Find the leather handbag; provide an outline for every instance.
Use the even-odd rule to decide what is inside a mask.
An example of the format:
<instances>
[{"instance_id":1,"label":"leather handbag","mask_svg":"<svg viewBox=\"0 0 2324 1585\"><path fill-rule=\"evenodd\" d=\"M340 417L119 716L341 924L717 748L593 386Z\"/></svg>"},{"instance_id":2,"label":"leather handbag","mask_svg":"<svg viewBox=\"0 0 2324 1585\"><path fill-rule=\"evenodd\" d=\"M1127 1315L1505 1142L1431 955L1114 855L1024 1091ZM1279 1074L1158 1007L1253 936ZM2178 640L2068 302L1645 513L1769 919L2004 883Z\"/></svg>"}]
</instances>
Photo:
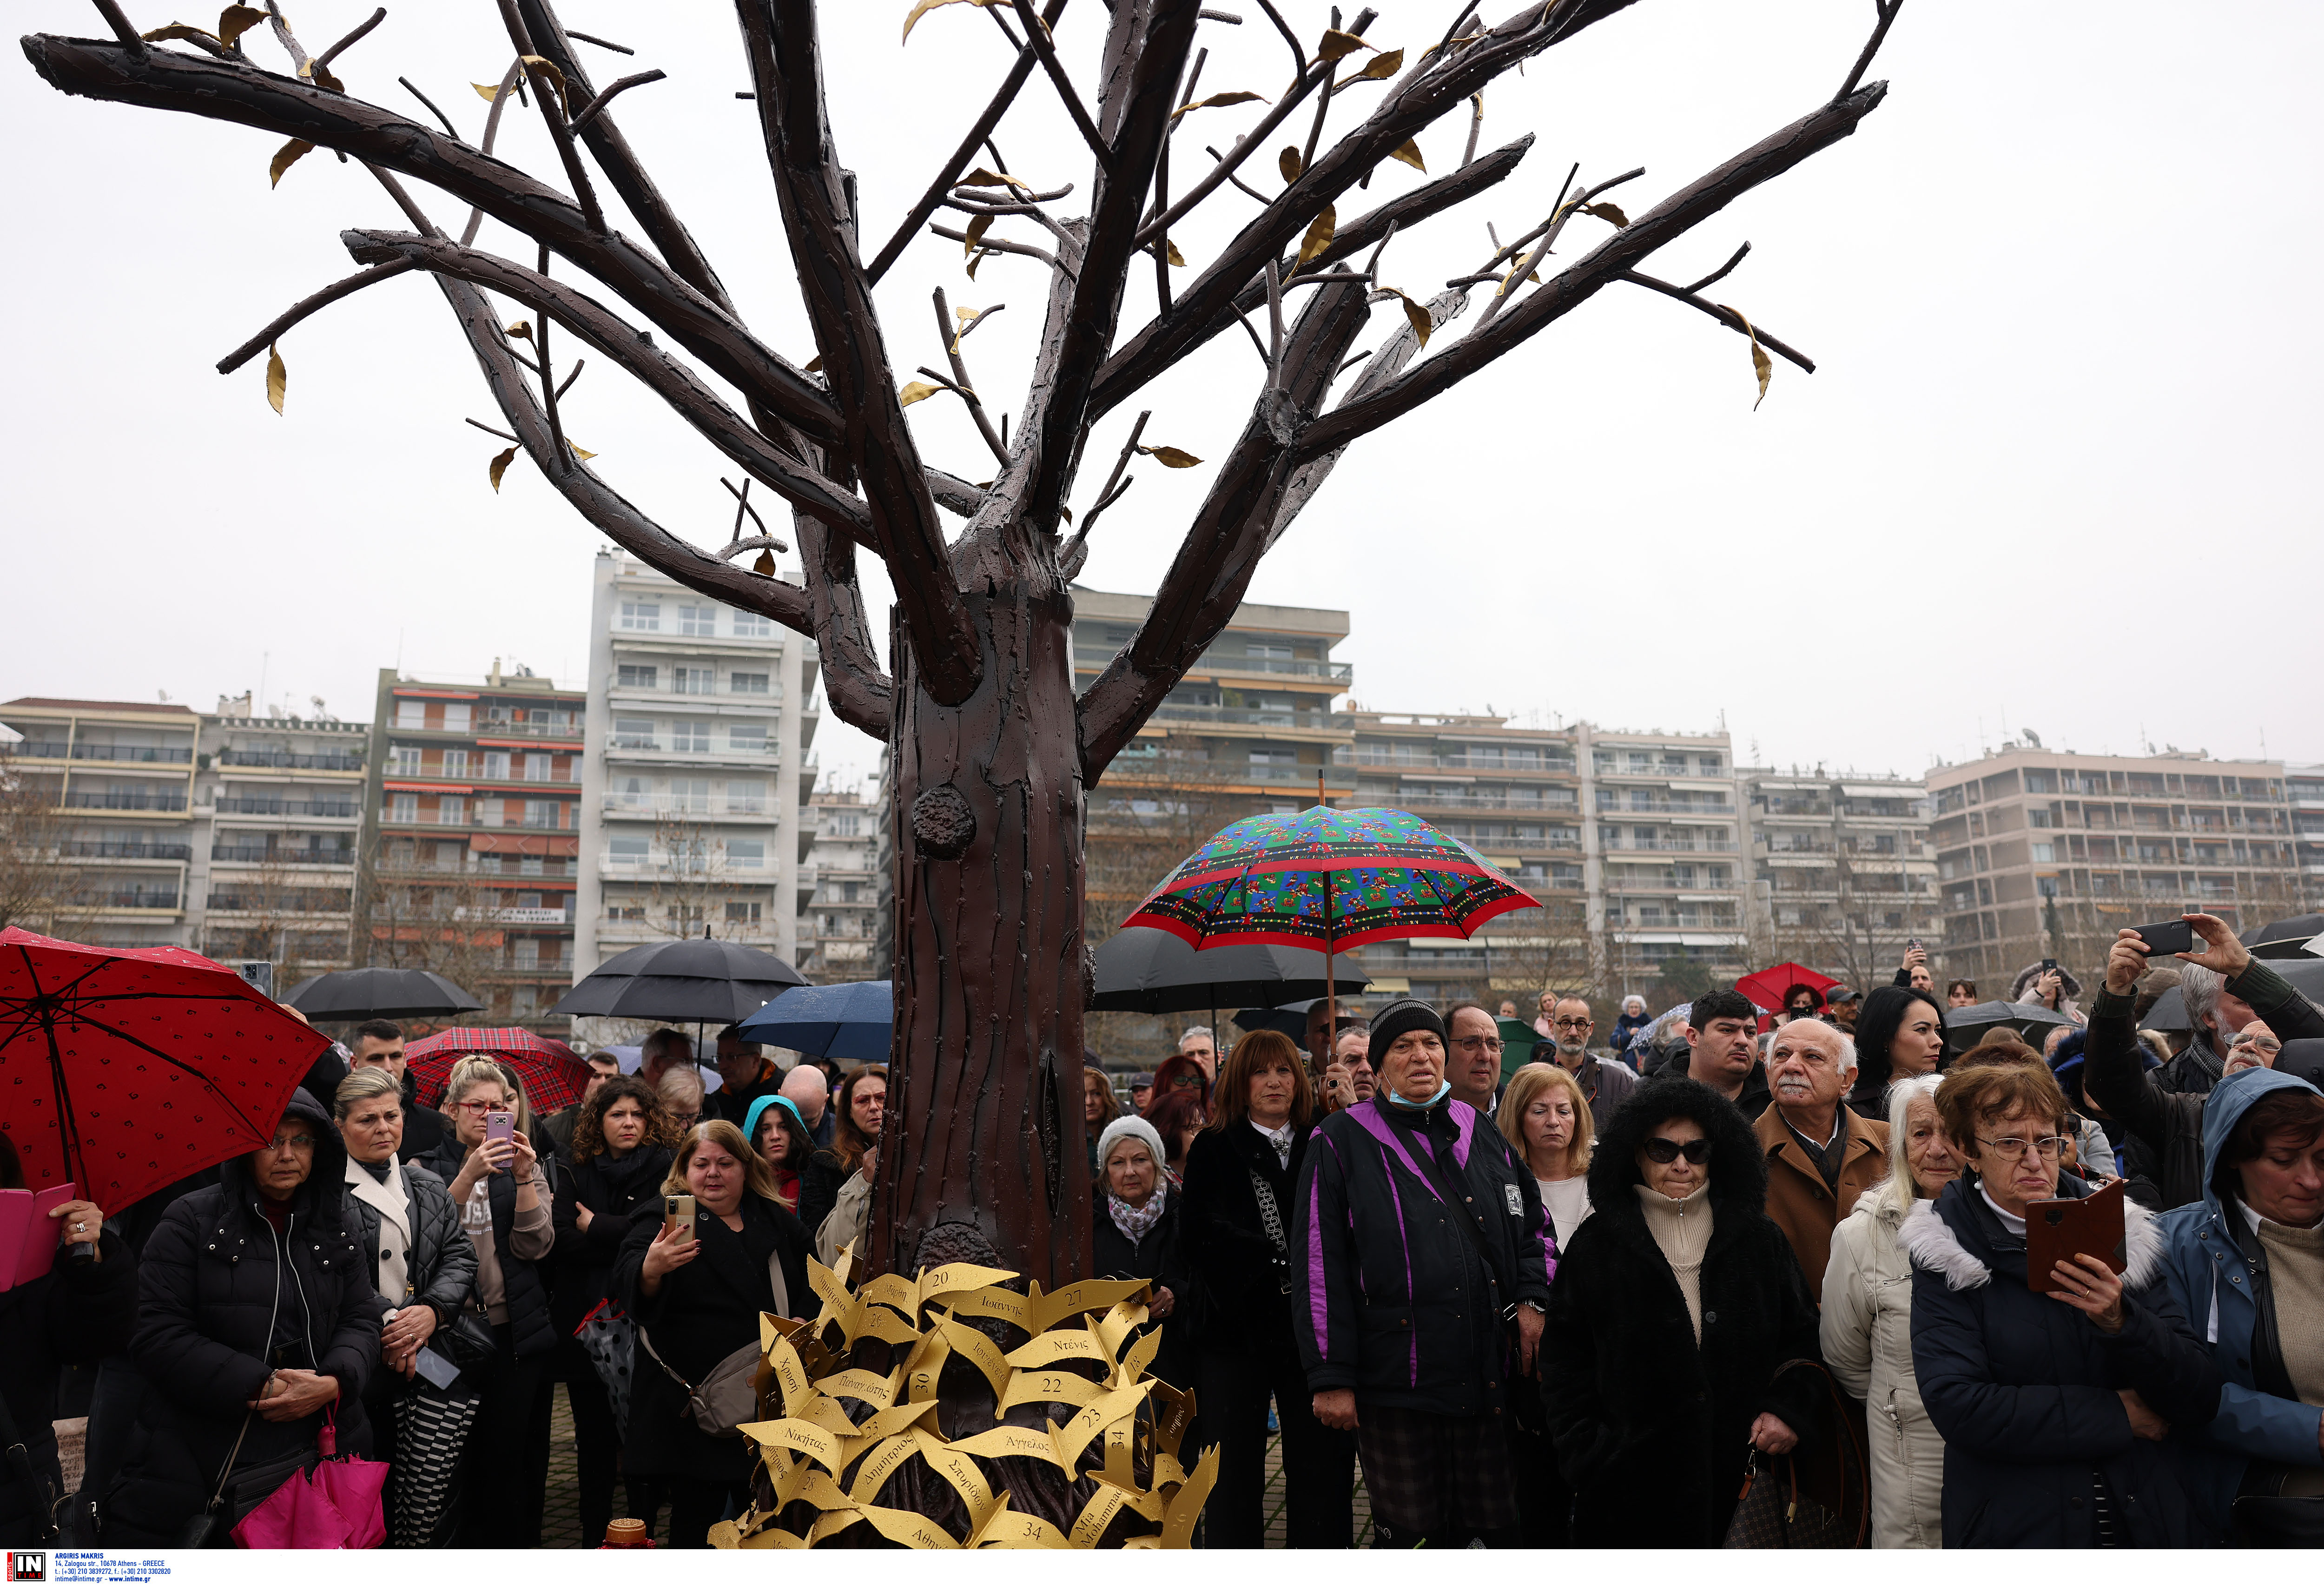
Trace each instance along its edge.
<instances>
[{"instance_id":1,"label":"leather handbag","mask_svg":"<svg viewBox=\"0 0 2324 1585\"><path fill-rule=\"evenodd\" d=\"M2324 1492L2319 1492L2319 1472L2314 1469L2254 1461L2229 1508L2234 1545L2247 1548L2324 1548Z\"/></svg>"},{"instance_id":2,"label":"leather handbag","mask_svg":"<svg viewBox=\"0 0 2324 1585\"><path fill-rule=\"evenodd\" d=\"M687 1393L687 1414L699 1430L717 1438L740 1436L739 1426L762 1419L755 1380L763 1358L757 1341L744 1345L720 1360L699 1385L688 1383L662 1360L643 1327L637 1328L638 1341L662 1372Z\"/></svg>"},{"instance_id":3,"label":"leather handbag","mask_svg":"<svg viewBox=\"0 0 2324 1585\"><path fill-rule=\"evenodd\" d=\"M449 1325L439 1329L429 1343L463 1371L471 1371L491 1360L497 1349L489 1316L469 1304L459 1310Z\"/></svg>"},{"instance_id":4,"label":"leather handbag","mask_svg":"<svg viewBox=\"0 0 2324 1585\"><path fill-rule=\"evenodd\" d=\"M1861 1546L1868 1524L1868 1479L1863 1451L1856 1434L1853 1408L1820 1364L1795 1359L1777 1368L1775 1379L1793 1370L1813 1371L1822 1387L1812 1424L1794 1429L1803 1433L1801 1442L1789 1454L1764 1455L1755 1450L1748 1456L1743 1485L1722 1546L1730 1549L1849 1549Z\"/></svg>"}]
</instances>

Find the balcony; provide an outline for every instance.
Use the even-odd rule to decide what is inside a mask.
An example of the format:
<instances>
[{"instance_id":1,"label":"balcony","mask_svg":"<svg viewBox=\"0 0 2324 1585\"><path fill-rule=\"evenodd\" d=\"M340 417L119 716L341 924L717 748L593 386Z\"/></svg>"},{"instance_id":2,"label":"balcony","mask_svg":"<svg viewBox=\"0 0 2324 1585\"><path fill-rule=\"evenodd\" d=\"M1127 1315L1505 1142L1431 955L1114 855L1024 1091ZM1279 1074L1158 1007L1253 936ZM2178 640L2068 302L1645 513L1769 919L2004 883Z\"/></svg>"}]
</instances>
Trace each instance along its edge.
<instances>
[{"instance_id":1,"label":"balcony","mask_svg":"<svg viewBox=\"0 0 2324 1585\"><path fill-rule=\"evenodd\" d=\"M1190 673L1228 673L1251 675L1278 675L1321 678L1342 683L1352 681L1352 666L1347 663L1303 659L1282 659L1257 657L1205 655L1197 659L1188 669ZM1112 661L1118 650L1075 648L1074 658L1076 668L1102 670Z\"/></svg>"},{"instance_id":2,"label":"balcony","mask_svg":"<svg viewBox=\"0 0 2324 1585\"><path fill-rule=\"evenodd\" d=\"M1597 806L1596 814L1604 818L1618 818L1643 814L1657 814L1730 817L1737 813L1736 806L1729 802L1707 800L1696 802L1637 797L1634 795L1625 802L1601 800Z\"/></svg>"},{"instance_id":3,"label":"balcony","mask_svg":"<svg viewBox=\"0 0 2324 1585\"><path fill-rule=\"evenodd\" d=\"M1577 763L1570 759L1549 759L1528 761L1502 757L1490 759L1481 755L1438 754L1434 757L1358 747L1353 753L1352 763L1367 767L1407 768L1420 772L1434 769L1480 770L1529 775L1577 776Z\"/></svg>"},{"instance_id":4,"label":"balcony","mask_svg":"<svg viewBox=\"0 0 2324 1585\"><path fill-rule=\"evenodd\" d=\"M183 811L187 809L187 797L182 792L152 791L125 792L95 792L68 791L64 798L64 807L107 810Z\"/></svg>"},{"instance_id":5,"label":"balcony","mask_svg":"<svg viewBox=\"0 0 2324 1585\"><path fill-rule=\"evenodd\" d=\"M1166 704L1155 710L1151 721L1314 730L1327 730L1338 725L1344 729L1347 723L1335 721L1333 712L1286 708L1243 708Z\"/></svg>"},{"instance_id":6,"label":"balcony","mask_svg":"<svg viewBox=\"0 0 2324 1585\"><path fill-rule=\"evenodd\" d=\"M233 888L212 888L205 906L211 912L252 912L272 914L345 915L350 911L350 897L347 891L325 889L284 889L270 896L248 894Z\"/></svg>"},{"instance_id":7,"label":"balcony","mask_svg":"<svg viewBox=\"0 0 2324 1585\"><path fill-rule=\"evenodd\" d=\"M774 819L770 799L700 798L668 794L626 794L608 792L601 795L601 811L608 815L638 818L680 817L696 816L756 819Z\"/></svg>"},{"instance_id":8,"label":"balcony","mask_svg":"<svg viewBox=\"0 0 2324 1585\"><path fill-rule=\"evenodd\" d=\"M69 748L66 740L28 739L23 742L0 749L0 754L20 758L64 759L69 757Z\"/></svg>"},{"instance_id":9,"label":"balcony","mask_svg":"<svg viewBox=\"0 0 2324 1585\"><path fill-rule=\"evenodd\" d=\"M364 760L361 755L347 753L300 754L271 750L230 749L220 751L217 758L218 765L315 770L359 771L364 767Z\"/></svg>"},{"instance_id":10,"label":"balcony","mask_svg":"<svg viewBox=\"0 0 2324 1585\"><path fill-rule=\"evenodd\" d=\"M354 800L299 800L278 797L240 796L219 797L212 807L218 814L268 815L303 817L353 818L360 812Z\"/></svg>"},{"instance_id":11,"label":"balcony","mask_svg":"<svg viewBox=\"0 0 2324 1585\"><path fill-rule=\"evenodd\" d=\"M350 865L355 861L352 848L317 849L281 847L270 848L264 845L233 845L217 843L211 849L211 859L218 862L263 864L267 863Z\"/></svg>"},{"instance_id":12,"label":"balcony","mask_svg":"<svg viewBox=\"0 0 2324 1585\"><path fill-rule=\"evenodd\" d=\"M1394 790L1362 794L1367 800L1379 799L1389 806L1416 810L1425 808L1471 809L1544 814L1578 815L1578 805L1571 800L1521 801L1508 789L1423 788L1407 787Z\"/></svg>"},{"instance_id":13,"label":"balcony","mask_svg":"<svg viewBox=\"0 0 2324 1585\"><path fill-rule=\"evenodd\" d=\"M78 899L90 906L109 909L176 910L180 906L178 889L173 885L165 887L119 887L87 892Z\"/></svg>"},{"instance_id":14,"label":"balcony","mask_svg":"<svg viewBox=\"0 0 2324 1585\"><path fill-rule=\"evenodd\" d=\"M60 844L61 852L70 857L154 861L184 861L190 858L190 844L94 841L72 841Z\"/></svg>"},{"instance_id":15,"label":"balcony","mask_svg":"<svg viewBox=\"0 0 2324 1585\"><path fill-rule=\"evenodd\" d=\"M72 747L71 758L77 760L94 760L129 763L186 764L191 762L193 755L191 747L155 747L77 743Z\"/></svg>"},{"instance_id":16,"label":"balcony","mask_svg":"<svg viewBox=\"0 0 2324 1585\"><path fill-rule=\"evenodd\" d=\"M1625 839L1602 835L1599 845L1601 852L1736 852L1738 845L1732 838L1705 837L1697 841L1674 837L1655 839Z\"/></svg>"}]
</instances>

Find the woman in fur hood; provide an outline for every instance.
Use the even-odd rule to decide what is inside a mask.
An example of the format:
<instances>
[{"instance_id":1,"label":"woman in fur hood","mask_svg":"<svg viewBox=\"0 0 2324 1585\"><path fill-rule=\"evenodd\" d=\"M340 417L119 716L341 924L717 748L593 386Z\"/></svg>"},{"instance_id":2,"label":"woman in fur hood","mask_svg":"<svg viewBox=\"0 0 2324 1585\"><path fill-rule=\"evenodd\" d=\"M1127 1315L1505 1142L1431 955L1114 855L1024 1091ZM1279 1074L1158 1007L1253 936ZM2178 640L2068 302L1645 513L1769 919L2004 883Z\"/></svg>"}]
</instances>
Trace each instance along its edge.
<instances>
[{"instance_id":1,"label":"woman in fur hood","mask_svg":"<svg viewBox=\"0 0 2324 1585\"><path fill-rule=\"evenodd\" d=\"M2055 1295L2028 1286L2025 1222L2034 1202L2089 1194L2089 1187L2060 1175L2058 1151L2070 1110L2052 1074L2037 1065L1959 1068L1937 1090L1939 1119L1969 1168L1934 1200L1914 1206L1901 1237L1913 1266L1913 1361L1923 1405L1945 1444L1941 1533L1945 1547L2175 1547L2218 1543L2189 1498L2185 1475L2202 1456L2190 1438L2218 1412L2222 1378L2163 1282L2163 1240L2150 1212L2126 1203L2127 1269L2118 1276L2094 1256L2055 1266Z\"/></svg>"}]
</instances>

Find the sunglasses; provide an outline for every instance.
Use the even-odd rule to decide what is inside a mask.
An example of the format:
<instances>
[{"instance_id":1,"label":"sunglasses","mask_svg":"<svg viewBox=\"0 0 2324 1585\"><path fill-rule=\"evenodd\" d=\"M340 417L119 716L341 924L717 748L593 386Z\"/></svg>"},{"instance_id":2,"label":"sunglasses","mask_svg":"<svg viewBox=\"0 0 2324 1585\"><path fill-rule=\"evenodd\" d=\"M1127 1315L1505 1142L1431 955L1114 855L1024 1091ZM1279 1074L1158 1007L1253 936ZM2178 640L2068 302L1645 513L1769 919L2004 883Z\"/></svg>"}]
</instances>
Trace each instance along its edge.
<instances>
[{"instance_id":1,"label":"sunglasses","mask_svg":"<svg viewBox=\"0 0 2324 1585\"><path fill-rule=\"evenodd\" d=\"M1644 1143L1643 1149L1649 1159L1659 1165L1669 1165L1683 1155L1690 1165L1702 1165L1711 1153L1711 1141L1707 1138L1698 1138L1683 1143L1655 1136Z\"/></svg>"}]
</instances>

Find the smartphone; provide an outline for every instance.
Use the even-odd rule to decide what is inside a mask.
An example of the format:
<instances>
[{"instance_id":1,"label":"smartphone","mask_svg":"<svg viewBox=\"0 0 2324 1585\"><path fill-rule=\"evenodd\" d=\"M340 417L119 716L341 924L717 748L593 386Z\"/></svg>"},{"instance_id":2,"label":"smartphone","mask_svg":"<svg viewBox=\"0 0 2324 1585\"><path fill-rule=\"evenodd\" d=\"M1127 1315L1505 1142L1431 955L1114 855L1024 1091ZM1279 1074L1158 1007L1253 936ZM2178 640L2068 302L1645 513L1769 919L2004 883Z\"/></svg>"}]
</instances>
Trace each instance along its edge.
<instances>
[{"instance_id":1,"label":"smartphone","mask_svg":"<svg viewBox=\"0 0 2324 1585\"><path fill-rule=\"evenodd\" d=\"M665 1196L665 1224L680 1228L679 1241L691 1240L694 1236L696 1210L695 1197L690 1194L671 1194Z\"/></svg>"},{"instance_id":2,"label":"smartphone","mask_svg":"<svg viewBox=\"0 0 2324 1585\"><path fill-rule=\"evenodd\" d=\"M513 1112L503 1110L488 1112L485 1119L485 1140L487 1144L498 1140L512 1144L515 1122Z\"/></svg>"},{"instance_id":3,"label":"smartphone","mask_svg":"<svg viewBox=\"0 0 2324 1585\"><path fill-rule=\"evenodd\" d=\"M440 1390L447 1389L460 1376L460 1368L429 1345L423 1345L413 1356L418 1376Z\"/></svg>"},{"instance_id":4,"label":"smartphone","mask_svg":"<svg viewBox=\"0 0 2324 1585\"><path fill-rule=\"evenodd\" d=\"M1918 938L1910 938L1907 943L1908 951L1921 950L1923 945Z\"/></svg>"},{"instance_id":5,"label":"smartphone","mask_svg":"<svg viewBox=\"0 0 2324 1585\"><path fill-rule=\"evenodd\" d=\"M2041 969L2045 973L2054 972L2057 967L2057 961L2053 958L2045 958L2041 961Z\"/></svg>"},{"instance_id":6,"label":"smartphone","mask_svg":"<svg viewBox=\"0 0 2324 1585\"><path fill-rule=\"evenodd\" d=\"M2182 919L2137 926L2135 933L2148 946L2150 958L2194 950L2195 941L2191 924Z\"/></svg>"}]
</instances>

